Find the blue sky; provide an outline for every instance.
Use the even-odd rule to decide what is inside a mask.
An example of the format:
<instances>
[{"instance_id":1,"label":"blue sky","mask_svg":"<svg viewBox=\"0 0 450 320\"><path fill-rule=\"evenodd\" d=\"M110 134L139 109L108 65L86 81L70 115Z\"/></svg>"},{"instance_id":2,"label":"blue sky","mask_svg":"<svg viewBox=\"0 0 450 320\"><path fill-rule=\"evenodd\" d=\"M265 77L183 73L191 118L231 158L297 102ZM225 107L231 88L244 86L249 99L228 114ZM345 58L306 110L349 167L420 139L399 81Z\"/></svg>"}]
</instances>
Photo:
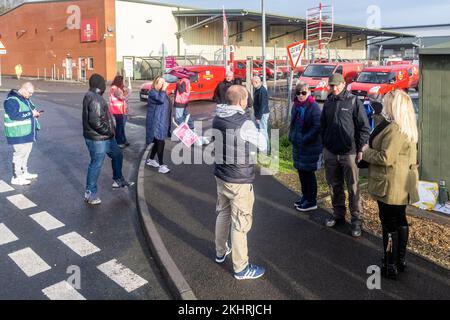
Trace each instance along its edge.
<instances>
[{"instance_id":1,"label":"blue sky","mask_svg":"<svg viewBox=\"0 0 450 320\"><path fill-rule=\"evenodd\" d=\"M337 23L361 26L366 26L368 18L367 9L370 5L375 5L380 8L381 16L381 27L403 26L437 24L450 24L450 0L384 0L369 0L371 1L357 0L328 0L323 3L328 4L333 3L335 10L335 22ZM217 8L221 8L224 4L226 9L246 9L254 11L260 11L261 5L261 0L248 0L244 1L230 0L171 0L165 1L149 0L155 2L170 3L195 7L202 9ZM275 13L292 16L304 17L306 8L317 6L320 0L265 0L267 12Z\"/></svg>"}]
</instances>

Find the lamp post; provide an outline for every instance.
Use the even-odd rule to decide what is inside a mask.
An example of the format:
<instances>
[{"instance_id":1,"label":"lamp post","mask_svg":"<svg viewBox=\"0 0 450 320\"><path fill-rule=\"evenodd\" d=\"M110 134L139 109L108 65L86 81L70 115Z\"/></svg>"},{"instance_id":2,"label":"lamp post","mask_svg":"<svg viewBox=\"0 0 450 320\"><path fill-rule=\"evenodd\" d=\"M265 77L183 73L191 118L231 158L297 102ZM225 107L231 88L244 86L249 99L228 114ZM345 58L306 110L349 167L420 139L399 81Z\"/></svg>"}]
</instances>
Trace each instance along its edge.
<instances>
[{"instance_id":1,"label":"lamp post","mask_svg":"<svg viewBox=\"0 0 450 320\"><path fill-rule=\"evenodd\" d=\"M264 0L261 0L262 18L262 55L263 65L262 69L263 79L263 86L267 88L266 69L266 24L265 7Z\"/></svg>"}]
</instances>

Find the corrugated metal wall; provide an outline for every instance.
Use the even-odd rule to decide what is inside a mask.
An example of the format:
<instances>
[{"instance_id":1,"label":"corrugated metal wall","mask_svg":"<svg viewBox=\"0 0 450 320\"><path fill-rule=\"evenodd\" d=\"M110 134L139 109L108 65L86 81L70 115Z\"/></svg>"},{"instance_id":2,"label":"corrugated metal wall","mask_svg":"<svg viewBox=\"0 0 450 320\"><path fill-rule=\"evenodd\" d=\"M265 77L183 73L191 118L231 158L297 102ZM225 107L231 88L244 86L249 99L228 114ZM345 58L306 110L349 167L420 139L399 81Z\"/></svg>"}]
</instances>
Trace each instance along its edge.
<instances>
[{"instance_id":1,"label":"corrugated metal wall","mask_svg":"<svg viewBox=\"0 0 450 320\"><path fill-rule=\"evenodd\" d=\"M420 132L420 167L421 179L431 181L446 180L447 185L450 185L450 54L448 55L421 55L421 76L420 93L421 97L420 108L420 118L419 122L421 127Z\"/></svg>"}]
</instances>

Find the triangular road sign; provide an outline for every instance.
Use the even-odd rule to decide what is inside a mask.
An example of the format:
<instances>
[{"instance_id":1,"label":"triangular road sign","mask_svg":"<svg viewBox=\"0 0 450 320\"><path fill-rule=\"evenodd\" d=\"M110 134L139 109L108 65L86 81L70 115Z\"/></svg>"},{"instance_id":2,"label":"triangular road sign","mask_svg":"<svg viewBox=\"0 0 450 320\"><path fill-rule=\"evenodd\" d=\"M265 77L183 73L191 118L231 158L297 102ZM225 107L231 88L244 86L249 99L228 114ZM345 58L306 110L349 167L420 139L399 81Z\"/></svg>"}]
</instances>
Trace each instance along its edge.
<instances>
[{"instance_id":1,"label":"triangular road sign","mask_svg":"<svg viewBox=\"0 0 450 320\"><path fill-rule=\"evenodd\" d=\"M300 60L303 51L306 45L306 40L304 40L299 42L291 44L287 47L288 54L290 61L291 66L294 70L296 68Z\"/></svg>"}]
</instances>

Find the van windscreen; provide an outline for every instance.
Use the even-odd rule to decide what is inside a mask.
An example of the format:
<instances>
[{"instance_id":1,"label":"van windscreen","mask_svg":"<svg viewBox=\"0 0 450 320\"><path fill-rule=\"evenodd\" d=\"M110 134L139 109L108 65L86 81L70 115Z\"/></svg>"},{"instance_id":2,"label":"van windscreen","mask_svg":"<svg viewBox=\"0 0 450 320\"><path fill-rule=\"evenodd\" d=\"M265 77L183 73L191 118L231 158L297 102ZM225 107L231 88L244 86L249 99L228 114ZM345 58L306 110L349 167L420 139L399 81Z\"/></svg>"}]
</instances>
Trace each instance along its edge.
<instances>
[{"instance_id":1,"label":"van windscreen","mask_svg":"<svg viewBox=\"0 0 450 320\"><path fill-rule=\"evenodd\" d=\"M330 77L335 67L334 65L309 65L304 72L302 76L307 77Z\"/></svg>"},{"instance_id":2,"label":"van windscreen","mask_svg":"<svg viewBox=\"0 0 450 320\"><path fill-rule=\"evenodd\" d=\"M392 73L386 72L361 72L356 81L356 82L361 83L368 83L383 84L387 83L391 80L392 76ZM394 74L394 78L395 80L395 76Z\"/></svg>"}]
</instances>

